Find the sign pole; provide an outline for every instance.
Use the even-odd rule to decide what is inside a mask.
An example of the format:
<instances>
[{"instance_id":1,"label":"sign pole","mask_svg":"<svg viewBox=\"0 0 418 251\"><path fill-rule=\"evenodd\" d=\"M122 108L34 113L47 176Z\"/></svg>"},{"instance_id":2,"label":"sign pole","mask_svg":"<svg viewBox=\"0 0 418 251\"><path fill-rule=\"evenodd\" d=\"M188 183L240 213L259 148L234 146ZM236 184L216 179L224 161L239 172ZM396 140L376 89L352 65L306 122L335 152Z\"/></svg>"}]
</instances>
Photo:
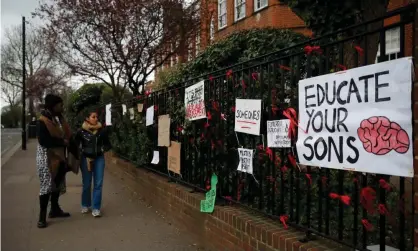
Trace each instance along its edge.
<instances>
[{"instance_id":1,"label":"sign pole","mask_svg":"<svg viewBox=\"0 0 418 251\"><path fill-rule=\"evenodd\" d=\"M25 18L23 15L22 20L22 123L21 121L22 129L22 150L26 150L27 146L26 145L27 136L26 135L26 70L25 66L26 62L25 63L26 50L25 46L26 42L25 33Z\"/></svg>"}]
</instances>

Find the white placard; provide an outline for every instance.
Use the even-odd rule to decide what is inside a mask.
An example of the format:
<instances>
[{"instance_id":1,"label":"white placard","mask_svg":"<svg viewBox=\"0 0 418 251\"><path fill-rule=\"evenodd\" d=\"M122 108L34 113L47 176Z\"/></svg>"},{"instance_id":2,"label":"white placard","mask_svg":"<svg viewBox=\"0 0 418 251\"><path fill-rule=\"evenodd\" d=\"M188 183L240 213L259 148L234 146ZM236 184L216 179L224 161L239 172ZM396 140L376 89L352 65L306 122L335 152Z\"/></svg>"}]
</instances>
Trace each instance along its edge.
<instances>
[{"instance_id":1,"label":"white placard","mask_svg":"<svg viewBox=\"0 0 418 251\"><path fill-rule=\"evenodd\" d=\"M153 158L151 162L151 164L158 164L159 162L159 151L153 151Z\"/></svg>"},{"instance_id":2,"label":"white placard","mask_svg":"<svg viewBox=\"0 0 418 251\"><path fill-rule=\"evenodd\" d=\"M133 121L135 116L134 109L135 108L129 108L129 113L131 121L132 119Z\"/></svg>"},{"instance_id":3,"label":"white placard","mask_svg":"<svg viewBox=\"0 0 418 251\"><path fill-rule=\"evenodd\" d=\"M112 125L111 118L111 106L112 106L111 104L107 104L105 107L105 120L106 126L108 126Z\"/></svg>"},{"instance_id":4,"label":"white placard","mask_svg":"<svg viewBox=\"0 0 418 251\"><path fill-rule=\"evenodd\" d=\"M237 170L243 172L250 173L248 174L253 174L253 150L241 148L238 148L239 158L239 162Z\"/></svg>"},{"instance_id":5,"label":"white placard","mask_svg":"<svg viewBox=\"0 0 418 251\"><path fill-rule=\"evenodd\" d=\"M198 83L185 89L185 101L186 115L186 119L191 120L196 120L204 118L206 118L206 113L204 97L204 81L202 81Z\"/></svg>"},{"instance_id":6,"label":"white placard","mask_svg":"<svg viewBox=\"0 0 418 251\"><path fill-rule=\"evenodd\" d=\"M127 108L125 104L122 104L122 111L123 115L125 115L127 111Z\"/></svg>"},{"instance_id":7,"label":"white placard","mask_svg":"<svg viewBox=\"0 0 418 251\"><path fill-rule=\"evenodd\" d=\"M411 102L412 80L412 58L402 58L400 59L361 67L350 70L302 80L299 83L299 104L300 126L298 134L297 149L300 164L371 173L410 177L414 175L413 162L412 115Z\"/></svg>"},{"instance_id":8,"label":"white placard","mask_svg":"<svg viewBox=\"0 0 418 251\"><path fill-rule=\"evenodd\" d=\"M289 119L285 119L281 120L267 121L267 144L269 148L286 148L291 147L291 140L289 137L289 132L288 134L289 129L290 121Z\"/></svg>"},{"instance_id":9,"label":"white placard","mask_svg":"<svg viewBox=\"0 0 418 251\"><path fill-rule=\"evenodd\" d=\"M261 108L261 100L247 99L236 99L235 122L235 131L255 135L260 135Z\"/></svg>"},{"instance_id":10,"label":"white placard","mask_svg":"<svg viewBox=\"0 0 418 251\"><path fill-rule=\"evenodd\" d=\"M150 106L152 107L147 108L146 113L146 126L149 126L153 124L154 122L154 106Z\"/></svg>"}]
</instances>

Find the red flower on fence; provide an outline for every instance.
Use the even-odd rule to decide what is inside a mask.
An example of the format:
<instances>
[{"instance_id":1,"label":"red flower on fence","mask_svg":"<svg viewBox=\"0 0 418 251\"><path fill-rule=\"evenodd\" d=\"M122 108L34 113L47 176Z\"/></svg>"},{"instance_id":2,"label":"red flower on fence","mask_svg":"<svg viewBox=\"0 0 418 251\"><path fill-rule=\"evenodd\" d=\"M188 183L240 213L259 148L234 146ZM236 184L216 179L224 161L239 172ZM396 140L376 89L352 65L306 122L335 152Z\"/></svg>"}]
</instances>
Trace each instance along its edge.
<instances>
[{"instance_id":1,"label":"red flower on fence","mask_svg":"<svg viewBox=\"0 0 418 251\"><path fill-rule=\"evenodd\" d=\"M210 126L209 122L207 122L204 124L204 128L208 128Z\"/></svg>"},{"instance_id":2,"label":"red flower on fence","mask_svg":"<svg viewBox=\"0 0 418 251\"><path fill-rule=\"evenodd\" d=\"M281 162L281 160L279 156L275 155L274 154L275 162L275 166L280 166Z\"/></svg>"},{"instance_id":3,"label":"red flower on fence","mask_svg":"<svg viewBox=\"0 0 418 251\"><path fill-rule=\"evenodd\" d=\"M210 111L207 111L207 119L210 120L212 119L212 115L211 115Z\"/></svg>"},{"instance_id":4,"label":"red flower on fence","mask_svg":"<svg viewBox=\"0 0 418 251\"><path fill-rule=\"evenodd\" d=\"M285 165L281 167L281 172L284 173L288 171L288 167Z\"/></svg>"},{"instance_id":5,"label":"red flower on fence","mask_svg":"<svg viewBox=\"0 0 418 251\"><path fill-rule=\"evenodd\" d=\"M146 98L147 97L151 94L151 90L146 90L145 93Z\"/></svg>"},{"instance_id":6,"label":"red flower on fence","mask_svg":"<svg viewBox=\"0 0 418 251\"><path fill-rule=\"evenodd\" d=\"M231 107L231 112L235 113L236 109L236 107L234 106Z\"/></svg>"},{"instance_id":7,"label":"red flower on fence","mask_svg":"<svg viewBox=\"0 0 418 251\"><path fill-rule=\"evenodd\" d=\"M213 77L213 76L209 76L209 79L212 83L214 78Z\"/></svg>"},{"instance_id":8,"label":"red flower on fence","mask_svg":"<svg viewBox=\"0 0 418 251\"><path fill-rule=\"evenodd\" d=\"M158 105L154 105L154 111L158 111Z\"/></svg>"}]
</instances>

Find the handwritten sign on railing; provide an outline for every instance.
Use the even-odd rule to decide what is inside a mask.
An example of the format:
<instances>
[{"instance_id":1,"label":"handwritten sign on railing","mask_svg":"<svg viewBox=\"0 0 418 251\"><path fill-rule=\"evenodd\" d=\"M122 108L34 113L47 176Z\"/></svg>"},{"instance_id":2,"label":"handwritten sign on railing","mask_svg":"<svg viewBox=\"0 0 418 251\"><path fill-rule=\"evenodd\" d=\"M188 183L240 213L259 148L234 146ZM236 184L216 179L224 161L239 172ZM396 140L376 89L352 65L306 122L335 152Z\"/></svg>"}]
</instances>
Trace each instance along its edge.
<instances>
[{"instance_id":1,"label":"handwritten sign on railing","mask_svg":"<svg viewBox=\"0 0 418 251\"><path fill-rule=\"evenodd\" d=\"M412 177L414 173L413 166L412 112L411 105L412 79L412 58L402 58L395 60L356 68L341 72L324 75L299 81L299 93L300 125L306 132L299 128L297 147L298 156L301 164L355 171L399 176Z\"/></svg>"},{"instance_id":2,"label":"handwritten sign on railing","mask_svg":"<svg viewBox=\"0 0 418 251\"><path fill-rule=\"evenodd\" d=\"M247 99L236 99L235 122L235 131L254 135L260 135L261 108L261 100Z\"/></svg>"},{"instance_id":3,"label":"handwritten sign on railing","mask_svg":"<svg viewBox=\"0 0 418 251\"><path fill-rule=\"evenodd\" d=\"M202 81L198 83L185 89L185 101L186 115L186 119L191 120L196 120L204 118L206 118L206 113L204 95L204 81Z\"/></svg>"}]
</instances>

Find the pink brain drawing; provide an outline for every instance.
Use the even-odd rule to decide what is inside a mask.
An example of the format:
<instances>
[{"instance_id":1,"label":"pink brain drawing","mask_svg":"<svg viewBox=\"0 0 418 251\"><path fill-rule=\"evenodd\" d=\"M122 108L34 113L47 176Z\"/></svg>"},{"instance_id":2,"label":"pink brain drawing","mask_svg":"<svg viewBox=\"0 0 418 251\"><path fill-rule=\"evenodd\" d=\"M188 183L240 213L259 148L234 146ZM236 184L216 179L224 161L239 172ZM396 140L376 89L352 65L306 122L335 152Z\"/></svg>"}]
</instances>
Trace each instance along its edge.
<instances>
[{"instance_id":1,"label":"pink brain drawing","mask_svg":"<svg viewBox=\"0 0 418 251\"><path fill-rule=\"evenodd\" d=\"M401 128L399 124L392 122L387 118L383 116L374 116L364 120L360 123L360 127L357 129L357 133L360 140L363 144L364 149L368 152L377 155L384 155L388 153L393 150L399 153L405 153L408 151L410 144L409 136L405 130Z\"/></svg>"}]
</instances>

